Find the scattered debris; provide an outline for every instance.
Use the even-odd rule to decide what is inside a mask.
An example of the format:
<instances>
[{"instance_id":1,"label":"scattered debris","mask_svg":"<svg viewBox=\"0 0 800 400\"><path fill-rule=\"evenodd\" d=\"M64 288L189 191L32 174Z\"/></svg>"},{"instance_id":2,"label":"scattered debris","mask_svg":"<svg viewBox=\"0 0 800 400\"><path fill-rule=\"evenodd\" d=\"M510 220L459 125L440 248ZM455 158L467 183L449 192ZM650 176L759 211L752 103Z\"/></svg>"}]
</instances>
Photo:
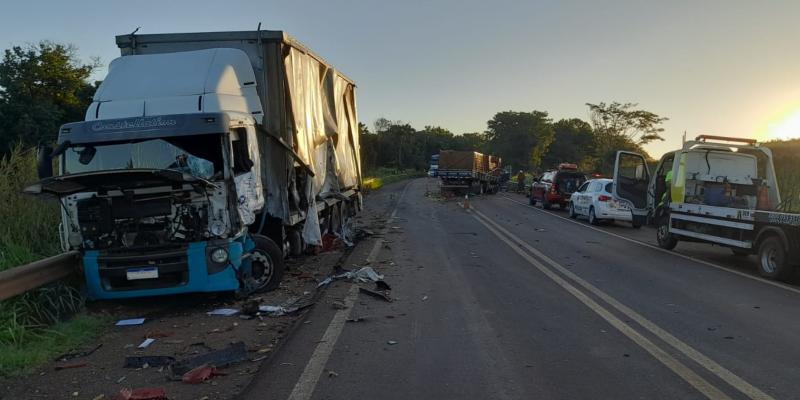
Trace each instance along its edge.
<instances>
[{"instance_id":1,"label":"scattered debris","mask_svg":"<svg viewBox=\"0 0 800 400\"><path fill-rule=\"evenodd\" d=\"M145 334L143 338L145 339L152 338L162 338L169 337L175 334L171 331L165 331L155 330L153 331L149 331Z\"/></svg>"},{"instance_id":2,"label":"scattered debris","mask_svg":"<svg viewBox=\"0 0 800 400\"><path fill-rule=\"evenodd\" d=\"M386 344L391 345L395 345L399 343L396 341L390 340L386 342L388 343Z\"/></svg>"},{"instance_id":3,"label":"scattered debris","mask_svg":"<svg viewBox=\"0 0 800 400\"><path fill-rule=\"evenodd\" d=\"M376 284L376 290L391 290L391 288L385 281L381 280L375 282Z\"/></svg>"},{"instance_id":4,"label":"scattered debris","mask_svg":"<svg viewBox=\"0 0 800 400\"><path fill-rule=\"evenodd\" d=\"M339 374L332 370L328 370L328 376L329 378L338 377L339 375Z\"/></svg>"},{"instance_id":5,"label":"scattered debris","mask_svg":"<svg viewBox=\"0 0 800 400\"><path fill-rule=\"evenodd\" d=\"M146 348L152 344L156 339L151 338L147 338L140 344L139 345L137 348L142 349Z\"/></svg>"},{"instance_id":6,"label":"scattered debris","mask_svg":"<svg viewBox=\"0 0 800 400\"><path fill-rule=\"evenodd\" d=\"M724 339L732 340L735 338L732 336L725 336Z\"/></svg>"},{"instance_id":7,"label":"scattered debris","mask_svg":"<svg viewBox=\"0 0 800 400\"><path fill-rule=\"evenodd\" d=\"M378 298L388 302L392 302L393 301L391 297L386 292L374 291L363 287L359 287L360 292L370 295L370 296Z\"/></svg>"},{"instance_id":8,"label":"scattered debris","mask_svg":"<svg viewBox=\"0 0 800 400\"><path fill-rule=\"evenodd\" d=\"M334 309L341 310L346 309L348 308L346 304L343 301L339 300L334 300L331 304L332 308Z\"/></svg>"},{"instance_id":9,"label":"scattered debris","mask_svg":"<svg viewBox=\"0 0 800 400\"><path fill-rule=\"evenodd\" d=\"M241 308L241 312L243 316L254 316L258 314L260 310L259 303L257 300L249 300L244 303Z\"/></svg>"},{"instance_id":10,"label":"scattered debris","mask_svg":"<svg viewBox=\"0 0 800 400\"><path fill-rule=\"evenodd\" d=\"M537 232L545 232L546 230L542 228L535 228L534 230Z\"/></svg>"},{"instance_id":11,"label":"scattered debris","mask_svg":"<svg viewBox=\"0 0 800 400\"><path fill-rule=\"evenodd\" d=\"M183 374L181 380L185 383L196 384L201 383L210 379L216 376L223 376L227 374L219 372L214 366L208 364L204 364Z\"/></svg>"},{"instance_id":12,"label":"scattered debris","mask_svg":"<svg viewBox=\"0 0 800 400\"><path fill-rule=\"evenodd\" d=\"M127 377L125 376L123 376L119 378L116 382L118 384L119 384L124 381L125 381Z\"/></svg>"},{"instance_id":13,"label":"scattered debris","mask_svg":"<svg viewBox=\"0 0 800 400\"><path fill-rule=\"evenodd\" d=\"M88 363L84 362L80 362L78 363L74 363L58 365L53 368L58 371L59 370L71 369L80 368L88 366Z\"/></svg>"},{"instance_id":14,"label":"scattered debris","mask_svg":"<svg viewBox=\"0 0 800 400\"><path fill-rule=\"evenodd\" d=\"M60 362L67 361L72 359L84 357L88 356L92 354L101 347L102 347L102 343L97 345L93 348L89 350L82 352L77 352L62 354L53 361Z\"/></svg>"},{"instance_id":15,"label":"scattered debris","mask_svg":"<svg viewBox=\"0 0 800 400\"><path fill-rule=\"evenodd\" d=\"M124 368L135 368L158 367L166 366L174 362L175 362L175 358L168 356L130 356L125 358Z\"/></svg>"},{"instance_id":16,"label":"scattered debris","mask_svg":"<svg viewBox=\"0 0 800 400\"><path fill-rule=\"evenodd\" d=\"M128 319L120 320L114 325L119 326L123 326L140 325L144 323L145 322L145 318L136 318L132 319Z\"/></svg>"},{"instance_id":17,"label":"scattered debris","mask_svg":"<svg viewBox=\"0 0 800 400\"><path fill-rule=\"evenodd\" d=\"M226 308L220 308L207 312L207 315L213 315L230 316L234 315L240 312L236 309Z\"/></svg>"},{"instance_id":18,"label":"scattered debris","mask_svg":"<svg viewBox=\"0 0 800 400\"><path fill-rule=\"evenodd\" d=\"M420 299L423 301L427 301L429 297L426 295L425 295Z\"/></svg>"},{"instance_id":19,"label":"scattered debris","mask_svg":"<svg viewBox=\"0 0 800 400\"><path fill-rule=\"evenodd\" d=\"M119 394L116 396L115 400L168 400L166 392L163 388L149 388L129 389L125 388L120 390Z\"/></svg>"},{"instance_id":20,"label":"scattered debris","mask_svg":"<svg viewBox=\"0 0 800 400\"><path fill-rule=\"evenodd\" d=\"M180 380L182 375L192 370L205 364L209 364L221 368L247 359L247 351L244 342L236 342L223 349L209 352L195 357L178 361L169 365L169 371L172 380Z\"/></svg>"},{"instance_id":21,"label":"scattered debris","mask_svg":"<svg viewBox=\"0 0 800 400\"><path fill-rule=\"evenodd\" d=\"M329 276L318 284L317 288L327 285L336 280L347 279L357 282L367 282L371 281L374 282L383 280L383 275L378 274L373 268L368 266L360 268L359 270L354 272L345 270L338 266L335 266L333 275Z\"/></svg>"},{"instance_id":22,"label":"scattered debris","mask_svg":"<svg viewBox=\"0 0 800 400\"><path fill-rule=\"evenodd\" d=\"M271 316L281 316L297 311L297 308L291 309L293 308L288 309L282 306L263 305L265 306L259 306L258 311Z\"/></svg>"},{"instance_id":23,"label":"scattered debris","mask_svg":"<svg viewBox=\"0 0 800 400\"><path fill-rule=\"evenodd\" d=\"M368 318L367 316L363 316L361 317L357 317L346 319L346 322L365 322Z\"/></svg>"}]
</instances>

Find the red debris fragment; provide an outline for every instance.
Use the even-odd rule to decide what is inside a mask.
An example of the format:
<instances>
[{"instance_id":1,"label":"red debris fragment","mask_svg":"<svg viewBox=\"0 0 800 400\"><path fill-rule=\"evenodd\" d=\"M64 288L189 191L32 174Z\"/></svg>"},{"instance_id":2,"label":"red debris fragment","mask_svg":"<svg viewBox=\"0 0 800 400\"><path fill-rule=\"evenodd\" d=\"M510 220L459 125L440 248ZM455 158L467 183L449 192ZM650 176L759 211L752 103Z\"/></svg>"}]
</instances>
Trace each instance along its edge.
<instances>
[{"instance_id":1,"label":"red debris fragment","mask_svg":"<svg viewBox=\"0 0 800 400\"><path fill-rule=\"evenodd\" d=\"M140 388L136 389L121 389L115 400L168 400L165 390L162 388Z\"/></svg>"},{"instance_id":2,"label":"red debris fragment","mask_svg":"<svg viewBox=\"0 0 800 400\"><path fill-rule=\"evenodd\" d=\"M185 383L189 383L194 384L201 383L214 377L215 376L223 376L227 374L218 372L216 368L208 364L205 364L200 366L185 373L182 377L182 381Z\"/></svg>"},{"instance_id":3,"label":"red debris fragment","mask_svg":"<svg viewBox=\"0 0 800 400\"><path fill-rule=\"evenodd\" d=\"M172 336L174 333L173 331L169 331L153 330L154 331L149 331L145 334L143 338L145 339L152 338L163 338Z\"/></svg>"},{"instance_id":4,"label":"red debris fragment","mask_svg":"<svg viewBox=\"0 0 800 400\"><path fill-rule=\"evenodd\" d=\"M322 236L322 251L324 252L331 251L337 249L341 247L342 243L341 239L334 234L329 232Z\"/></svg>"}]
</instances>

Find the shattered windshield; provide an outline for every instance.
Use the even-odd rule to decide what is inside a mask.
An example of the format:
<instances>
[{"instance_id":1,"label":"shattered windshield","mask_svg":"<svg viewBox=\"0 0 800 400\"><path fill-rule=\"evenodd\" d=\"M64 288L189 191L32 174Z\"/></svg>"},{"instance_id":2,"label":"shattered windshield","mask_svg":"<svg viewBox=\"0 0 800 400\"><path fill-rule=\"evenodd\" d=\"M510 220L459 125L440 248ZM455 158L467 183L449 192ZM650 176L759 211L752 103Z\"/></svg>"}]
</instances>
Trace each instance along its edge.
<instances>
[{"instance_id":1,"label":"shattered windshield","mask_svg":"<svg viewBox=\"0 0 800 400\"><path fill-rule=\"evenodd\" d=\"M82 144L73 146L66 150L63 157L63 175L87 172L129 169L168 169L189 173L195 176L210 179L221 173L223 164L222 158L220 137L216 135L202 135L189 138L184 137L174 138L153 139L133 142L95 145Z\"/></svg>"}]
</instances>

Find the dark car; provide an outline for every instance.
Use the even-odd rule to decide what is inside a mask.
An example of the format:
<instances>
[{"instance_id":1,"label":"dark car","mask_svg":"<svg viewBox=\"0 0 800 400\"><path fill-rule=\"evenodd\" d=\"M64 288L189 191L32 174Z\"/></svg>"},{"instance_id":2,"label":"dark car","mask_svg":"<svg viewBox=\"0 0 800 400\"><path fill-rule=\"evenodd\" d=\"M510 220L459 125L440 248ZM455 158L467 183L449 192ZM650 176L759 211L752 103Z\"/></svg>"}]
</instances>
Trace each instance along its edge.
<instances>
[{"instance_id":1,"label":"dark car","mask_svg":"<svg viewBox=\"0 0 800 400\"><path fill-rule=\"evenodd\" d=\"M544 209L549 209L554 205L559 205L562 209L567 207L571 194L577 190L587 179L585 175L577 169L577 165L573 164L561 164L558 169L545 172L540 179L532 184L530 192L529 203L534 206L539 201Z\"/></svg>"}]
</instances>

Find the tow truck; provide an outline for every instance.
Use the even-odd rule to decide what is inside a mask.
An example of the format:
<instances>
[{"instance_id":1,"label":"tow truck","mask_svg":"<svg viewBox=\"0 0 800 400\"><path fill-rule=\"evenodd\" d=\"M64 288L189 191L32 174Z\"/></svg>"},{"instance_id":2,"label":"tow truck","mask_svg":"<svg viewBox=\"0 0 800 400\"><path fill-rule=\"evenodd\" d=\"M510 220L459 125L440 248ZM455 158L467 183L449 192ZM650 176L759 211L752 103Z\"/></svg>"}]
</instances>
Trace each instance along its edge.
<instances>
[{"instance_id":1,"label":"tow truck","mask_svg":"<svg viewBox=\"0 0 800 400\"><path fill-rule=\"evenodd\" d=\"M728 247L737 256L757 255L760 276L783 281L789 278L800 261L800 214L784 212L770 149L759 144L756 140L700 134L695 140L685 142L681 148L663 155L651 177L644 155L626 151L617 151L614 174L614 195L630 202L634 220L640 223L651 223L657 227L657 242L660 247L670 250L675 248L679 241L703 242Z\"/></svg>"}]
</instances>

